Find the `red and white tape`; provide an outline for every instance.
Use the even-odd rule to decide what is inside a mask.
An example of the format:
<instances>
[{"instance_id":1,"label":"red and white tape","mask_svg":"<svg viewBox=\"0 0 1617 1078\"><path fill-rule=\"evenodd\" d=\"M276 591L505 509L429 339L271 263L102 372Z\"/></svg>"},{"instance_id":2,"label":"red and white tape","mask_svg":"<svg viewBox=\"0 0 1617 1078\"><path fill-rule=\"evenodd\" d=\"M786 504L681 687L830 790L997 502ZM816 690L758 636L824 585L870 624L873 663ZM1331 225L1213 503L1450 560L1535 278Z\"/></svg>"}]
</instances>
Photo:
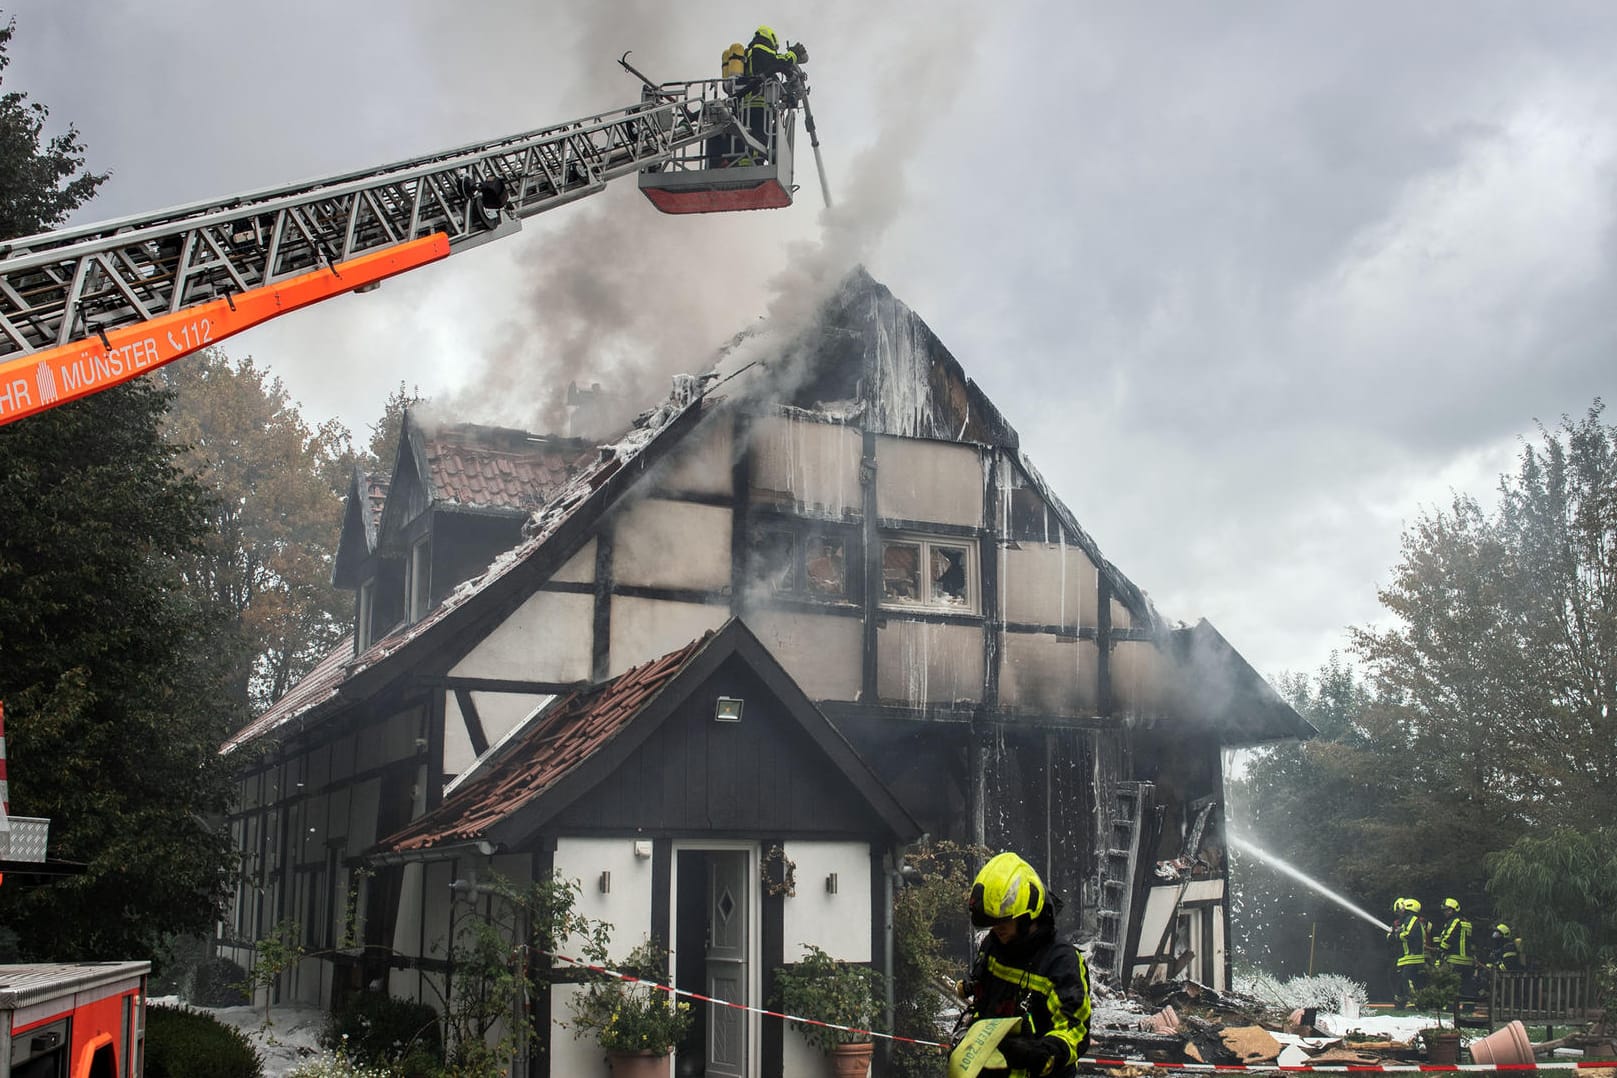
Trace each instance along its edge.
<instances>
[{"instance_id":1,"label":"red and white tape","mask_svg":"<svg viewBox=\"0 0 1617 1078\"><path fill-rule=\"evenodd\" d=\"M1188 1072L1293 1073L1362 1073L1473 1072L1597 1069L1617 1069L1617 1061L1587 1061L1583 1060L1512 1064L1333 1064L1329 1063L1294 1065L1264 1064L1216 1064L1148 1061L1086 1056L1077 1061L1083 1067L1146 1067ZM652 990L728 1008L804 1024L839 1030L880 1039L948 1051L951 1046L947 1044L843 1025L729 1001L674 987L558 953L540 950L539 953L573 966L630 983L644 984Z\"/></svg>"}]
</instances>

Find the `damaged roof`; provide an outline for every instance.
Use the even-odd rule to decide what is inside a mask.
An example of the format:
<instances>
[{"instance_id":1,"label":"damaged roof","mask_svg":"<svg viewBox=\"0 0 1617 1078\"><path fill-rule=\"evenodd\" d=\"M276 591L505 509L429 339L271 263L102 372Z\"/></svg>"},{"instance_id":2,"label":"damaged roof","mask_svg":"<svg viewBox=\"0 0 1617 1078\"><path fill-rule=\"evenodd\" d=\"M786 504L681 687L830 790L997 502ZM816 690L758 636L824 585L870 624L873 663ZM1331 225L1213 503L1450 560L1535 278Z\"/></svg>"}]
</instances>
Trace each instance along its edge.
<instances>
[{"instance_id":1,"label":"damaged roof","mask_svg":"<svg viewBox=\"0 0 1617 1078\"><path fill-rule=\"evenodd\" d=\"M300 680L266 710L227 739L221 747L220 754L227 754L259 737L293 718L306 714L335 697L339 686L346 676L348 663L354 652L354 635L348 634Z\"/></svg>"},{"instance_id":2,"label":"damaged roof","mask_svg":"<svg viewBox=\"0 0 1617 1078\"><path fill-rule=\"evenodd\" d=\"M1220 731L1220 743L1227 746L1247 746L1284 739L1310 739L1319 732L1274 690L1206 619L1202 619L1193 627L1173 629L1168 636L1168 653L1174 660L1176 682L1172 689L1179 714L1199 715L1199 721Z\"/></svg>"},{"instance_id":3,"label":"damaged roof","mask_svg":"<svg viewBox=\"0 0 1617 1078\"><path fill-rule=\"evenodd\" d=\"M407 425L411 450L426 481L429 503L458 509L524 515L546 504L593 461L595 444L581 439L534 435L525 431L466 423L434 426L416 422Z\"/></svg>"},{"instance_id":4,"label":"damaged roof","mask_svg":"<svg viewBox=\"0 0 1617 1078\"><path fill-rule=\"evenodd\" d=\"M438 807L378 844L374 853L402 853L487 839L511 845L520 843L624 760L728 659L738 655L785 706L778 714L797 723L853 786L895 838L908 842L919 835L920 828L843 737L806 696L740 619L732 618L721 628L659 658L636 667L611 680L556 699L531 721L531 727L480 762L468 781Z\"/></svg>"}]
</instances>

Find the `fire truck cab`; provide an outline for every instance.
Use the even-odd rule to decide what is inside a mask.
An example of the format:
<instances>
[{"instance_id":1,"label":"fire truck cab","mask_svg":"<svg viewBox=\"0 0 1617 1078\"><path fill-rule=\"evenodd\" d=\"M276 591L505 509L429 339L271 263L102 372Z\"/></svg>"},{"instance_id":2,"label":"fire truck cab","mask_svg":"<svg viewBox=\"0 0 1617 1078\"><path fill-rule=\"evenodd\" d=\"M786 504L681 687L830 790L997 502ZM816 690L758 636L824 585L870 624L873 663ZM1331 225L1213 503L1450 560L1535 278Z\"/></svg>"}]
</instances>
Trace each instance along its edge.
<instances>
[{"instance_id":1,"label":"fire truck cab","mask_svg":"<svg viewBox=\"0 0 1617 1078\"><path fill-rule=\"evenodd\" d=\"M151 965L146 962L103 962L99 963L52 963L0 966L0 1078L138 1078L143 1072L146 984Z\"/></svg>"}]
</instances>

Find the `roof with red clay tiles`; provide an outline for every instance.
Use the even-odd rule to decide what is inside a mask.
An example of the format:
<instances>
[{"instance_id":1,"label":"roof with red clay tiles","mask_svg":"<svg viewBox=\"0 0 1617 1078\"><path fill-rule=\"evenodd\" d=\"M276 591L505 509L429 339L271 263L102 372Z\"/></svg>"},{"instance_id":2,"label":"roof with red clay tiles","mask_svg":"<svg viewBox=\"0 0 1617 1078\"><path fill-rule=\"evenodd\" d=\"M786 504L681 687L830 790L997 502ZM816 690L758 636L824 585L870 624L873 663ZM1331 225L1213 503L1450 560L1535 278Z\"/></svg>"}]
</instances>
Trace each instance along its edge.
<instances>
[{"instance_id":1,"label":"roof with red clay tiles","mask_svg":"<svg viewBox=\"0 0 1617 1078\"><path fill-rule=\"evenodd\" d=\"M259 736L287 719L307 711L334 697L346 674L347 663L353 657L354 637L350 634L344 638L312 669L275 703L224 742L220 753L227 753Z\"/></svg>"},{"instance_id":2,"label":"roof with red clay tiles","mask_svg":"<svg viewBox=\"0 0 1617 1078\"><path fill-rule=\"evenodd\" d=\"M423 432L420 446L432 501L470 508L528 512L549 502L567 483L594 461L595 445L578 439L531 435L524 431L459 423Z\"/></svg>"},{"instance_id":3,"label":"roof with red clay tiles","mask_svg":"<svg viewBox=\"0 0 1617 1078\"><path fill-rule=\"evenodd\" d=\"M635 717L715 636L712 631L682 648L623 673L609 682L573 693L553 703L531 728L488 770L410 826L383 840L382 848L393 851L418 850L447 843L473 841L536 798L625 729Z\"/></svg>"}]
</instances>

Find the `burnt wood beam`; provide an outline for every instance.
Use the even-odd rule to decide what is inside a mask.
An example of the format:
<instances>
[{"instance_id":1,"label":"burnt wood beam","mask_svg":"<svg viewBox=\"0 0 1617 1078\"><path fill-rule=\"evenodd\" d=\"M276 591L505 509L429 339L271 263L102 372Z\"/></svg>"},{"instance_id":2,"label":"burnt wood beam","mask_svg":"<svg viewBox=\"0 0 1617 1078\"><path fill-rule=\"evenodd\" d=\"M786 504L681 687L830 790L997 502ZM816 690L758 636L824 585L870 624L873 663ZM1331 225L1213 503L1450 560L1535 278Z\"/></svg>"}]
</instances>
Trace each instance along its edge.
<instances>
[{"instance_id":1,"label":"burnt wood beam","mask_svg":"<svg viewBox=\"0 0 1617 1078\"><path fill-rule=\"evenodd\" d=\"M1077 627L1054 624L1007 622L1001 627L1005 633L1024 635L1048 635L1070 642L1093 640L1097 639L1097 631L1095 626L1081 626Z\"/></svg>"},{"instance_id":2,"label":"burnt wood beam","mask_svg":"<svg viewBox=\"0 0 1617 1078\"><path fill-rule=\"evenodd\" d=\"M547 581L535 589L543 592L556 593L593 595L595 590L593 582L587 581Z\"/></svg>"},{"instance_id":3,"label":"burnt wood beam","mask_svg":"<svg viewBox=\"0 0 1617 1078\"><path fill-rule=\"evenodd\" d=\"M611 595L647 599L705 605L723 605L728 607L732 601L731 596L722 590L662 587L641 585L623 585L619 584L607 589Z\"/></svg>"},{"instance_id":4,"label":"burnt wood beam","mask_svg":"<svg viewBox=\"0 0 1617 1078\"><path fill-rule=\"evenodd\" d=\"M423 676L416 682L423 687L456 691L479 692L526 695L562 695L588 686L588 681L565 682L463 677Z\"/></svg>"},{"instance_id":5,"label":"burnt wood beam","mask_svg":"<svg viewBox=\"0 0 1617 1078\"><path fill-rule=\"evenodd\" d=\"M978 539L986 536L991 538L993 534L992 529L983 527L931 521L923 521L900 518L881 518L876 522L881 530L920 533L930 536L935 536L965 539Z\"/></svg>"},{"instance_id":6,"label":"burnt wood beam","mask_svg":"<svg viewBox=\"0 0 1617 1078\"><path fill-rule=\"evenodd\" d=\"M471 746L476 757L480 757L489 749L489 742L470 690L458 688L453 690Z\"/></svg>"},{"instance_id":7,"label":"burnt wood beam","mask_svg":"<svg viewBox=\"0 0 1617 1078\"><path fill-rule=\"evenodd\" d=\"M1068 716L1006 712L989 713L979 708L942 706L922 709L894 705L866 706L855 701L817 701L816 706L840 728L849 723L856 724L861 720L931 726L1003 728L1009 730L1099 731L1116 732L1119 726L1114 718L1102 715Z\"/></svg>"},{"instance_id":8,"label":"burnt wood beam","mask_svg":"<svg viewBox=\"0 0 1617 1078\"><path fill-rule=\"evenodd\" d=\"M603 521L596 534L593 631L591 669L592 681L604 681L610 668L610 626L613 585L613 532L611 521Z\"/></svg>"},{"instance_id":9,"label":"burnt wood beam","mask_svg":"<svg viewBox=\"0 0 1617 1078\"><path fill-rule=\"evenodd\" d=\"M1000 539L992 525L1000 518L997 509L1000 497L998 453L989 449L979 457L987 471L983 500L983 522L989 526L978 539L981 608L983 621L984 676L981 705L988 710L998 710L1002 652L1000 632Z\"/></svg>"},{"instance_id":10,"label":"burnt wood beam","mask_svg":"<svg viewBox=\"0 0 1617 1078\"><path fill-rule=\"evenodd\" d=\"M749 603L747 590L750 537L750 475L754 454L751 442L751 425L749 419L738 410L732 422L731 517L731 560L730 611L733 616L745 618Z\"/></svg>"},{"instance_id":11,"label":"burnt wood beam","mask_svg":"<svg viewBox=\"0 0 1617 1078\"><path fill-rule=\"evenodd\" d=\"M443 776L443 765L445 741L444 724L446 720L445 692L435 692L431 694L428 710L426 736L427 744L426 775L427 786L424 799L425 811L430 812L441 803L444 783Z\"/></svg>"},{"instance_id":12,"label":"burnt wood beam","mask_svg":"<svg viewBox=\"0 0 1617 1078\"><path fill-rule=\"evenodd\" d=\"M1110 653L1112 637L1111 612L1112 587L1108 577L1102 573L1097 575L1097 625L1096 629L1097 651L1096 696L1097 708L1102 715L1112 715L1113 709Z\"/></svg>"},{"instance_id":13,"label":"burnt wood beam","mask_svg":"<svg viewBox=\"0 0 1617 1078\"><path fill-rule=\"evenodd\" d=\"M864 566L862 662L860 700L867 705L876 706L878 699L878 629L881 616L880 601L883 591L880 528L877 518L876 468L876 434L865 429L862 433L862 448L859 476L861 488L863 561Z\"/></svg>"}]
</instances>

